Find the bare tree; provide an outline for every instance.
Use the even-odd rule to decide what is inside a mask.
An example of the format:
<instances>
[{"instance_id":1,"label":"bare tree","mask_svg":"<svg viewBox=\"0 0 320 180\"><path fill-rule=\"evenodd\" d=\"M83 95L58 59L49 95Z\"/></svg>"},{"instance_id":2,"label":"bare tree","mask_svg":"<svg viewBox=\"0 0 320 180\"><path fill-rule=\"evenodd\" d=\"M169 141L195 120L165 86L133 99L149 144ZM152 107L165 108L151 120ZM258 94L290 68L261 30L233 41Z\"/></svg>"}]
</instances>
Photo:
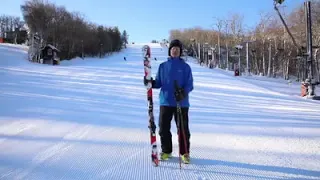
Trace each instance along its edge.
<instances>
[{"instance_id":1,"label":"bare tree","mask_svg":"<svg viewBox=\"0 0 320 180\"><path fill-rule=\"evenodd\" d=\"M61 50L61 59L70 59L77 56L84 57L84 55L89 56L105 55L107 53L118 51L122 48L121 33L117 27L107 27L101 26L101 28L97 25L86 21L84 15L78 12L69 12L62 6L57 6L53 3L45 2L41 0L29 0L24 3L21 8L24 19L29 28L30 28L31 34L38 34L41 39L42 45L49 43L52 44Z\"/></svg>"},{"instance_id":2,"label":"bare tree","mask_svg":"<svg viewBox=\"0 0 320 180\"><path fill-rule=\"evenodd\" d=\"M306 34L305 13L302 3L290 12L286 13L285 19L292 35L293 35L298 46L295 45L289 35L286 31L279 18L275 12L260 12L260 19L256 26L251 28L247 31L243 22L243 16L237 13L230 13L230 15L224 19L222 18L215 18L214 24L215 28L208 30L198 27L186 29L172 30L170 34L170 38L178 38L187 44L191 43L190 39L194 39L198 43L203 44L206 42L213 46L216 44L225 46L227 54L227 68L229 63L230 62L235 63L235 59L232 57L228 58L231 47L233 47L237 44L244 44L247 40L252 41L253 40L250 51L251 58L250 65L252 63L251 70L257 74L269 75L271 77L281 76L285 79L289 79L291 76L295 76L299 80L306 78L306 59L301 55L300 48L305 49L306 45ZM315 46L320 46L320 0L313 0L312 2L313 44ZM320 81L320 53L319 48L314 50L314 66L316 75Z\"/></svg>"},{"instance_id":3,"label":"bare tree","mask_svg":"<svg viewBox=\"0 0 320 180\"><path fill-rule=\"evenodd\" d=\"M225 21L222 19L218 18L214 18L216 22L215 21L215 25L218 30L218 65L220 68L222 64L221 60L222 62L221 57L221 32Z\"/></svg>"}]
</instances>

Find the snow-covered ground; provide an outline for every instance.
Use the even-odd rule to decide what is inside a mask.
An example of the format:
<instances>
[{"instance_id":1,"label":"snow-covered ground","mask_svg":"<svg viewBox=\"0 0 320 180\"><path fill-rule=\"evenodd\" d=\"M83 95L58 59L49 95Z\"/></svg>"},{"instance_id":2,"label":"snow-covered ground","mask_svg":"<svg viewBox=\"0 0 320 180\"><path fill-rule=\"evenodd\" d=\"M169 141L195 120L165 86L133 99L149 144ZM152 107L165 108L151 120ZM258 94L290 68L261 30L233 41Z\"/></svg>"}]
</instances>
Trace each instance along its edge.
<instances>
[{"instance_id":1,"label":"snow-covered ground","mask_svg":"<svg viewBox=\"0 0 320 180\"><path fill-rule=\"evenodd\" d=\"M83 60L63 61L60 66L54 66L29 63L26 59L26 53L24 49L0 45L0 179L56 179L106 179L110 180L147 179L207 180L212 179L320 179L320 102L299 97L300 89L299 84L288 84L284 81L258 77L233 77L232 73L217 69L209 69L200 66L188 58L193 71L195 88L190 96L191 164L179 167L176 130L172 120L172 127L174 147L174 156L172 160L160 163L159 167L152 167L150 159L151 148L149 136L146 91L143 85L143 64L141 56L141 45L131 45L124 51L102 59L92 58ZM152 56L158 59L152 62L154 76L159 64L167 58L167 50L152 43ZM154 90L155 115L158 120L158 91ZM158 136L158 148L160 152L160 145ZM128 61L122 60L125 55Z\"/></svg>"}]
</instances>

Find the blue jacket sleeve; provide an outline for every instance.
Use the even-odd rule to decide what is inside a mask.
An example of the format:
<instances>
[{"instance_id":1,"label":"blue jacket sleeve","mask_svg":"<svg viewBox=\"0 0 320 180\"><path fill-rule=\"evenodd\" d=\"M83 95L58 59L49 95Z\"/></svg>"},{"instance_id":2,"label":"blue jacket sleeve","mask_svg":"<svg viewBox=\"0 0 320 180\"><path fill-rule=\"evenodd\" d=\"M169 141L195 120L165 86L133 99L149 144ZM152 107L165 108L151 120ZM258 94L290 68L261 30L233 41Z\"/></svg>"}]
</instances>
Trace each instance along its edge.
<instances>
[{"instance_id":1,"label":"blue jacket sleeve","mask_svg":"<svg viewBox=\"0 0 320 180\"><path fill-rule=\"evenodd\" d=\"M161 75L162 64L160 64L158 70L155 81L152 87L156 89L157 89L161 88L162 84Z\"/></svg>"},{"instance_id":2,"label":"blue jacket sleeve","mask_svg":"<svg viewBox=\"0 0 320 180\"><path fill-rule=\"evenodd\" d=\"M193 78L192 71L189 65L187 67L188 71L187 69L186 81L185 81L186 83L184 87L184 89L185 93L189 94L194 88L193 83Z\"/></svg>"}]
</instances>

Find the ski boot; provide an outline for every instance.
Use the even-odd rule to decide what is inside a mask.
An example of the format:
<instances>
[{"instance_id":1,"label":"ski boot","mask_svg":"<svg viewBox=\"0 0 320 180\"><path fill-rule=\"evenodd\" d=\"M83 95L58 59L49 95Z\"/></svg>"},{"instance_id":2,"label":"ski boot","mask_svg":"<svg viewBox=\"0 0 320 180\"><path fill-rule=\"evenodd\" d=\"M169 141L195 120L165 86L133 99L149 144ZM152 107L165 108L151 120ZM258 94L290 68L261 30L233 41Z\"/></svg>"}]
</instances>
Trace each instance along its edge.
<instances>
[{"instance_id":1,"label":"ski boot","mask_svg":"<svg viewBox=\"0 0 320 180\"><path fill-rule=\"evenodd\" d=\"M170 153L162 153L164 152L160 153L160 159L165 161L172 157L172 154Z\"/></svg>"},{"instance_id":2,"label":"ski boot","mask_svg":"<svg viewBox=\"0 0 320 180\"><path fill-rule=\"evenodd\" d=\"M182 162L185 164L189 164L190 163L190 159L189 154L185 153L187 154L182 155L181 159L182 157Z\"/></svg>"}]
</instances>

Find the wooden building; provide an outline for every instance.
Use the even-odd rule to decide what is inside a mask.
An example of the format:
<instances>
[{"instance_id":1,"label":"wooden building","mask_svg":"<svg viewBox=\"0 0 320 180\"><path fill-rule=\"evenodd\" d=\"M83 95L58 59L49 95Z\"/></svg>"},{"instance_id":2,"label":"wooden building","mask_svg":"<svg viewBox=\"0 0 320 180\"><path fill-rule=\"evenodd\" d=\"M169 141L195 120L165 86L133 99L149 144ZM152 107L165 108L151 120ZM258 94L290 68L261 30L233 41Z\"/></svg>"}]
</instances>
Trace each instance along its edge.
<instances>
[{"instance_id":1,"label":"wooden building","mask_svg":"<svg viewBox=\"0 0 320 180\"><path fill-rule=\"evenodd\" d=\"M41 63L43 64L47 64L58 65L60 64L60 60L59 56L60 50L53 46L53 45L48 44L42 48L41 51L41 56L40 54L41 59Z\"/></svg>"}]
</instances>

